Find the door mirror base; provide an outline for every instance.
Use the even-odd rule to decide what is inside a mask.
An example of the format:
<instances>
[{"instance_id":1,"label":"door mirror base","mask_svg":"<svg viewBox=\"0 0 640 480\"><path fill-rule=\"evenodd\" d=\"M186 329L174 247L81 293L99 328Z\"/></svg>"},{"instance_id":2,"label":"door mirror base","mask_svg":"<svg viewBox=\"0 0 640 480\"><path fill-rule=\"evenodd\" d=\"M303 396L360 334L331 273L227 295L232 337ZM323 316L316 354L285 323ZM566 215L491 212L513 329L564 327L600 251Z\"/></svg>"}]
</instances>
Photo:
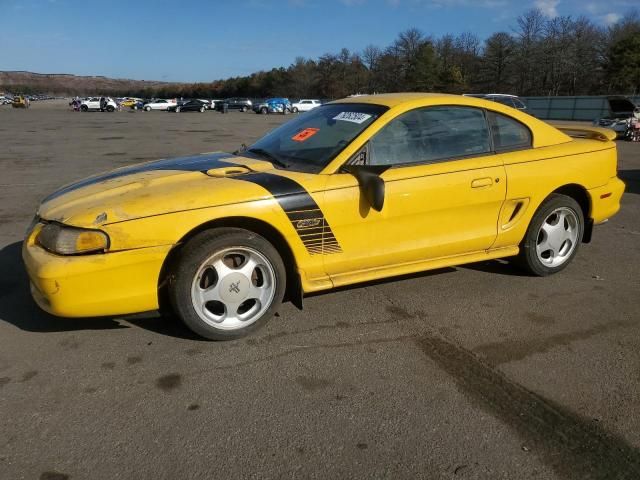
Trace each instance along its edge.
<instances>
[{"instance_id":1,"label":"door mirror base","mask_svg":"<svg viewBox=\"0 0 640 480\"><path fill-rule=\"evenodd\" d=\"M367 201L374 210L380 212L384 206L385 190L385 181L379 176L385 171L389 169L391 165L344 165L343 170L354 176L357 180L362 193Z\"/></svg>"}]
</instances>

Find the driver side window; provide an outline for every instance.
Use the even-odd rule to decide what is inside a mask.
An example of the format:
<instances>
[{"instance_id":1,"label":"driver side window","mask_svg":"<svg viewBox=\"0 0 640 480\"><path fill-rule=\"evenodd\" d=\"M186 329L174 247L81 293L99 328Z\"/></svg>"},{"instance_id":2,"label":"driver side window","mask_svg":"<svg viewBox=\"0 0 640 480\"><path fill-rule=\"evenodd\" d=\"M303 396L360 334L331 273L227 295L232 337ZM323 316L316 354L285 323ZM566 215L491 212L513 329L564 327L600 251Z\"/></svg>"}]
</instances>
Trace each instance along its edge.
<instances>
[{"instance_id":1,"label":"driver side window","mask_svg":"<svg viewBox=\"0 0 640 480\"><path fill-rule=\"evenodd\" d=\"M371 165L397 165L423 163L435 163L452 159L474 156L490 153L491 147L489 131L483 110L474 108L451 106L419 108L403 114L390 122L370 140L367 163Z\"/></svg>"}]
</instances>

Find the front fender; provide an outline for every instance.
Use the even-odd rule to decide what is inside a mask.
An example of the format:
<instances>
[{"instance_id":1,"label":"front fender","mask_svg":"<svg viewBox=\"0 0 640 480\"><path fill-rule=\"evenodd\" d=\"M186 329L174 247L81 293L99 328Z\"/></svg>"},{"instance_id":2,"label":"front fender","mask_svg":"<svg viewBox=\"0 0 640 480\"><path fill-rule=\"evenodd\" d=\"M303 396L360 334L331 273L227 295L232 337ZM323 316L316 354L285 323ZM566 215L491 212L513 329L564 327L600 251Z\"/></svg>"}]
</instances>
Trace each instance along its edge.
<instances>
[{"instance_id":1,"label":"front fender","mask_svg":"<svg viewBox=\"0 0 640 480\"><path fill-rule=\"evenodd\" d=\"M192 232L208 224L224 224L225 219L233 219L236 226L242 226L241 218L264 223L275 229L288 245L303 281L325 277L323 268L322 255L310 255L285 212L275 198L269 198L243 203L204 208L152 216L103 225L102 229L109 235L111 242L110 251L116 251L178 244ZM251 222L247 220L247 228L250 229Z\"/></svg>"}]
</instances>

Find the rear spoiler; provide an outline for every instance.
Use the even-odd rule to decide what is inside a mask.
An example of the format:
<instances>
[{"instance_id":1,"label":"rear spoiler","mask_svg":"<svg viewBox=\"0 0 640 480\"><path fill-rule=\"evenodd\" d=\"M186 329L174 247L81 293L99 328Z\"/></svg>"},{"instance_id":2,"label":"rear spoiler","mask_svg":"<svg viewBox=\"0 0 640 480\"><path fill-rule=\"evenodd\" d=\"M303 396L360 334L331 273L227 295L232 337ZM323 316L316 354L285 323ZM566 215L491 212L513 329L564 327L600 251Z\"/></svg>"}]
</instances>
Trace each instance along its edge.
<instances>
[{"instance_id":1,"label":"rear spoiler","mask_svg":"<svg viewBox=\"0 0 640 480\"><path fill-rule=\"evenodd\" d=\"M547 122L564 133L575 138L583 138L602 141L604 142L616 140L617 134L614 130L606 128L587 126L576 124L571 124Z\"/></svg>"}]
</instances>

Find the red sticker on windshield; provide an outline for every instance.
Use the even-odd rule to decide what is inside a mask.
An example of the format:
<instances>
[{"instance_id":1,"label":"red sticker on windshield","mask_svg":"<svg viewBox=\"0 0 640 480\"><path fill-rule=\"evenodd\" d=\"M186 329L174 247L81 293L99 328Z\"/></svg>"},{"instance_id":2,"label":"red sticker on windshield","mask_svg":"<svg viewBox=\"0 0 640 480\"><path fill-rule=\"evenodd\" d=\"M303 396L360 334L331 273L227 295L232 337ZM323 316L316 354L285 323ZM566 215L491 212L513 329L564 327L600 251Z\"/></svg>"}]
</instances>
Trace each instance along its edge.
<instances>
[{"instance_id":1,"label":"red sticker on windshield","mask_svg":"<svg viewBox=\"0 0 640 480\"><path fill-rule=\"evenodd\" d=\"M306 140L317 133L319 130L319 128L305 128L305 129L301 131L294 136L292 138L293 141L302 142Z\"/></svg>"}]
</instances>

